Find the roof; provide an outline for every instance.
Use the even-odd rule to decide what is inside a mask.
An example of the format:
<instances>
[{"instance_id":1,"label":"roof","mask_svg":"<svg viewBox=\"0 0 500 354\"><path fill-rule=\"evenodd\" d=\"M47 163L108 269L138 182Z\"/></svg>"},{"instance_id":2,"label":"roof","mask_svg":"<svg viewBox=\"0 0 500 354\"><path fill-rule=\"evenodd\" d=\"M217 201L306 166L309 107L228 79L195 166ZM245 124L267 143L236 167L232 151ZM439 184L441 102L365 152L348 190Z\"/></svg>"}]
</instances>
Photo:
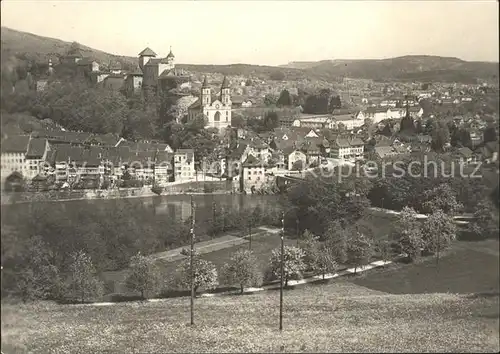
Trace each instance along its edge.
<instances>
[{"instance_id":1,"label":"roof","mask_svg":"<svg viewBox=\"0 0 500 354\"><path fill-rule=\"evenodd\" d=\"M461 155L465 157L471 157L472 155L472 150L467 147L461 147L463 148L459 148L457 152Z\"/></svg>"},{"instance_id":2,"label":"roof","mask_svg":"<svg viewBox=\"0 0 500 354\"><path fill-rule=\"evenodd\" d=\"M47 142L47 140L42 138L32 138L29 142L28 150L27 151L26 158L41 158L44 154Z\"/></svg>"},{"instance_id":3,"label":"roof","mask_svg":"<svg viewBox=\"0 0 500 354\"><path fill-rule=\"evenodd\" d=\"M202 88L209 88L208 83L207 77L205 75L204 80L202 86Z\"/></svg>"},{"instance_id":4,"label":"roof","mask_svg":"<svg viewBox=\"0 0 500 354\"><path fill-rule=\"evenodd\" d=\"M258 159L254 156L250 154L242 165L244 167L256 167L263 166L263 163Z\"/></svg>"},{"instance_id":5,"label":"roof","mask_svg":"<svg viewBox=\"0 0 500 354\"><path fill-rule=\"evenodd\" d=\"M243 143L240 143L234 151L233 150L229 156L232 159L241 159L248 145Z\"/></svg>"},{"instance_id":6,"label":"roof","mask_svg":"<svg viewBox=\"0 0 500 354\"><path fill-rule=\"evenodd\" d=\"M375 113L388 112L386 111L390 108L386 107L369 107L366 109L366 113Z\"/></svg>"},{"instance_id":7,"label":"roof","mask_svg":"<svg viewBox=\"0 0 500 354\"><path fill-rule=\"evenodd\" d=\"M167 69L162 72L159 76L159 79L170 78L177 78L175 77L184 78L190 76L188 75L183 71L176 68L172 68L174 69Z\"/></svg>"},{"instance_id":8,"label":"roof","mask_svg":"<svg viewBox=\"0 0 500 354\"><path fill-rule=\"evenodd\" d=\"M201 107L201 101L202 100L198 99L188 107L188 109L192 109Z\"/></svg>"},{"instance_id":9,"label":"roof","mask_svg":"<svg viewBox=\"0 0 500 354\"><path fill-rule=\"evenodd\" d=\"M94 60L88 57L84 58L83 58L79 61L78 61L77 65L81 66L93 64L91 63L95 61Z\"/></svg>"},{"instance_id":10,"label":"roof","mask_svg":"<svg viewBox=\"0 0 500 354\"><path fill-rule=\"evenodd\" d=\"M174 53L173 55L172 50L171 47L169 53L166 58L175 58Z\"/></svg>"},{"instance_id":11,"label":"roof","mask_svg":"<svg viewBox=\"0 0 500 354\"><path fill-rule=\"evenodd\" d=\"M360 138L356 137L352 138L349 142L349 144L352 146L359 145L357 146L361 145L364 145L364 143Z\"/></svg>"},{"instance_id":12,"label":"roof","mask_svg":"<svg viewBox=\"0 0 500 354\"><path fill-rule=\"evenodd\" d=\"M138 56L147 56L156 57L157 54L154 51L148 47L145 48L145 49L138 54Z\"/></svg>"},{"instance_id":13,"label":"roof","mask_svg":"<svg viewBox=\"0 0 500 354\"><path fill-rule=\"evenodd\" d=\"M339 115L333 116L333 119L338 122L352 120L357 119L351 114L342 114L344 115Z\"/></svg>"},{"instance_id":14,"label":"roof","mask_svg":"<svg viewBox=\"0 0 500 354\"><path fill-rule=\"evenodd\" d=\"M230 87L229 82L226 76L224 76L224 77L221 88L224 89L224 88L228 88Z\"/></svg>"},{"instance_id":15,"label":"roof","mask_svg":"<svg viewBox=\"0 0 500 354\"><path fill-rule=\"evenodd\" d=\"M337 137L332 143L333 146L336 146L342 148L351 146L350 145L348 139L339 137Z\"/></svg>"},{"instance_id":16,"label":"roof","mask_svg":"<svg viewBox=\"0 0 500 354\"><path fill-rule=\"evenodd\" d=\"M376 153L379 157L383 158L387 156L394 155L395 151L394 150L391 146L376 146L374 149Z\"/></svg>"},{"instance_id":17,"label":"roof","mask_svg":"<svg viewBox=\"0 0 500 354\"><path fill-rule=\"evenodd\" d=\"M26 153L28 149L28 145L30 138L30 136L26 135L16 135L18 136L13 136L9 137L1 142L1 152L4 153Z\"/></svg>"},{"instance_id":18,"label":"roof","mask_svg":"<svg viewBox=\"0 0 500 354\"><path fill-rule=\"evenodd\" d=\"M148 66L152 66L157 65L164 59L151 59L144 65Z\"/></svg>"}]
</instances>

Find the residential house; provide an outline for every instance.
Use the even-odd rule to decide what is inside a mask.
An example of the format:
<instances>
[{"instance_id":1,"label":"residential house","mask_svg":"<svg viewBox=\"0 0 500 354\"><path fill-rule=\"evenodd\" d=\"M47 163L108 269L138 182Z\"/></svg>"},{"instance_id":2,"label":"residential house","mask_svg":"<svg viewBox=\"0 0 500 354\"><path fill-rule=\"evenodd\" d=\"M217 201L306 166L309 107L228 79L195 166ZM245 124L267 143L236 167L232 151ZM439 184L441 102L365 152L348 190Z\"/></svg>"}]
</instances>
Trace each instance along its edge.
<instances>
[{"instance_id":1,"label":"residential house","mask_svg":"<svg viewBox=\"0 0 500 354\"><path fill-rule=\"evenodd\" d=\"M247 158L250 152L250 147L245 143L240 142L234 151L232 151L230 155L226 157L226 163L224 164L225 168L225 174L228 178L238 180L243 172L241 167L243 163Z\"/></svg>"},{"instance_id":2,"label":"residential house","mask_svg":"<svg viewBox=\"0 0 500 354\"><path fill-rule=\"evenodd\" d=\"M240 187L242 191L253 191L261 187L265 184L267 180L266 173L266 168L267 164L263 161L259 159L252 155L248 155L247 159L245 161L242 165L242 178L240 181Z\"/></svg>"},{"instance_id":3,"label":"residential house","mask_svg":"<svg viewBox=\"0 0 500 354\"><path fill-rule=\"evenodd\" d=\"M195 167L194 154L194 149L178 149L174 154L174 171L175 181L184 181L191 180L195 179L196 175Z\"/></svg>"},{"instance_id":4,"label":"residential house","mask_svg":"<svg viewBox=\"0 0 500 354\"><path fill-rule=\"evenodd\" d=\"M301 161L303 167L304 165L304 168L307 164L307 156L303 151L296 147L289 147L285 149L284 148L283 154L284 152L284 160L285 164L288 168L288 170L292 170L295 164L299 161Z\"/></svg>"},{"instance_id":5,"label":"residential house","mask_svg":"<svg viewBox=\"0 0 500 354\"><path fill-rule=\"evenodd\" d=\"M160 151L156 154L154 177L156 185L162 186L169 182L174 181L174 168L173 164L174 154L170 152Z\"/></svg>"},{"instance_id":6,"label":"residential house","mask_svg":"<svg viewBox=\"0 0 500 354\"><path fill-rule=\"evenodd\" d=\"M23 178L27 176L29 169L26 163L26 155L29 147L30 135L10 136L1 142L1 164L0 166L2 186L8 176L15 172L19 174Z\"/></svg>"},{"instance_id":7,"label":"residential house","mask_svg":"<svg viewBox=\"0 0 500 354\"><path fill-rule=\"evenodd\" d=\"M331 142L330 143L330 156L333 158L341 159L345 159L346 157L350 156L351 151L350 150L350 146L348 140L345 138L337 137Z\"/></svg>"},{"instance_id":8,"label":"residential house","mask_svg":"<svg viewBox=\"0 0 500 354\"><path fill-rule=\"evenodd\" d=\"M397 153L393 147L391 146L375 146L374 151L375 149L375 153L379 158L383 159L389 157L391 157L397 155Z\"/></svg>"},{"instance_id":9,"label":"residential house","mask_svg":"<svg viewBox=\"0 0 500 354\"><path fill-rule=\"evenodd\" d=\"M47 164L44 163L47 161L48 154L50 150L50 146L47 139L37 138L31 138L29 142L25 160L27 166L25 174L25 178L32 179L39 174L46 175L49 171L51 167Z\"/></svg>"}]
</instances>

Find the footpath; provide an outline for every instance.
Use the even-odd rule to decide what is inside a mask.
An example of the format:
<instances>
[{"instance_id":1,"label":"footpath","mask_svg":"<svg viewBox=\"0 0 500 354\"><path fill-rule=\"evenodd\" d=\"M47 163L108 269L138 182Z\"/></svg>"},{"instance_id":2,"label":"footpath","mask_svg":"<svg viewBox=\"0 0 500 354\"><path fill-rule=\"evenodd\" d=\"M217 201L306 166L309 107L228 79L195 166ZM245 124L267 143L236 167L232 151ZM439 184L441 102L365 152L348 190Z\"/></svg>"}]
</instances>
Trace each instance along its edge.
<instances>
[{"instance_id":1,"label":"footpath","mask_svg":"<svg viewBox=\"0 0 500 354\"><path fill-rule=\"evenodd\" d=\"M355 273L355 268L348 268L333 274L324 274L326 276L318 275L297 280L288 280L288 286L294 286L317 282L336 278ZM243 292L245 294L250 294L262 291L266 291L275 290L280 288L280 282L276 282L257 288L245 288ZM382 267L392 263L392 261L386 261L378 260L370 263L364 266L356 268L356 274L376 268ZM200 297L214 297L221 296L236 295L240 293L239 289L233 292L219 293L205 293L200 295ZM120 302L98 302L100 303L80 304L76 304L71 306L110 306L120 304ZM148 299L141 301L142 303L146 302L153 303L166 301L170 298L154 298L152 299Z\"/></svg>"}]
</instances>

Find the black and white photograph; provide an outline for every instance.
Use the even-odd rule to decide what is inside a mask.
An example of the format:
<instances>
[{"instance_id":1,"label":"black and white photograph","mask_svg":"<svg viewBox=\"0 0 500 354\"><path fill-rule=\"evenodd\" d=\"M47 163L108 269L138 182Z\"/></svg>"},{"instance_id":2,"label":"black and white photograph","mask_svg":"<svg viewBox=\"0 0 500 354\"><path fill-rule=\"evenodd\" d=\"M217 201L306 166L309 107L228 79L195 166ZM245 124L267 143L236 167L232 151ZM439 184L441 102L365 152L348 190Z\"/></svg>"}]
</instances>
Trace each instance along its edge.
<instances>
[{"instance_id":1,"label":"black and white photograph","mask_svg":"<svg viewBox=\"0 0 500 354\"><path fill-rule=\"evenodd\" d=\"M2 0L1 5L1 83L0 100L1 168L1 354L36 353L405 353L500 353L499 170L499 2L495 0L319 0L226 0Z\"/></svg>"}]
</instances>

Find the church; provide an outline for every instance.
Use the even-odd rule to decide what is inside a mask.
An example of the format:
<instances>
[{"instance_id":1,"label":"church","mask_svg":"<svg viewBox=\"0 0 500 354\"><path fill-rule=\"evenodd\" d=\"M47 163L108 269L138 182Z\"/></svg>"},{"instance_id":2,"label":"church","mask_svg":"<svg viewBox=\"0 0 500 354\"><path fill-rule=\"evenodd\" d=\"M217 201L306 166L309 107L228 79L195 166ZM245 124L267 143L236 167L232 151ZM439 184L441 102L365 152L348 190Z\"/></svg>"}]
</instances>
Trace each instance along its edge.
<instances>
[{"instance_id":1,"label":"church","mask_svg":"<svg viewBox=\"0 0 500 354\"><path fill-rule=\"evenodd\" d=\"M211 88L210 90L206 76L202 85L200 98L191 105L188 109L188 119L190 120L194 119L201 114L207 119L207 128L212 128L223 129L231 126L231 99L230 86L227 77L224 77L221 87L219 98L212 101Z\"/></svg>"}]
</instances>

